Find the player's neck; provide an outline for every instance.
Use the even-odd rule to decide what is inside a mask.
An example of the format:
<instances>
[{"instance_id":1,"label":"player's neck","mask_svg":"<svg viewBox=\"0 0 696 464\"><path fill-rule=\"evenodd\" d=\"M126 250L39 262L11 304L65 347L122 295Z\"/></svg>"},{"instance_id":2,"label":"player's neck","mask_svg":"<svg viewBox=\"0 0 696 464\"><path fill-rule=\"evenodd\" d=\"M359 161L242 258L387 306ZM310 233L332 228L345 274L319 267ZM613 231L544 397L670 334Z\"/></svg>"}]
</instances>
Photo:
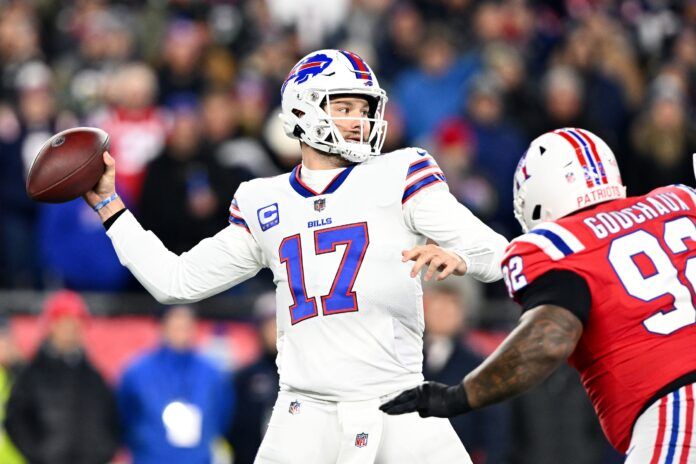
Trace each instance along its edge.
<instances>
[{"instance_id":1,"label":"player's neck","mask_svg":"<svg viewBox=\"0 0 696 464\"><path fill-rule=\"evenodd\" d=\"M347 167L351 165L350 162L337 155L333 155L322 153L304 144L302 146L302 165L308 169L315 170L327 170Z\"/></svg>"}]
</instances>

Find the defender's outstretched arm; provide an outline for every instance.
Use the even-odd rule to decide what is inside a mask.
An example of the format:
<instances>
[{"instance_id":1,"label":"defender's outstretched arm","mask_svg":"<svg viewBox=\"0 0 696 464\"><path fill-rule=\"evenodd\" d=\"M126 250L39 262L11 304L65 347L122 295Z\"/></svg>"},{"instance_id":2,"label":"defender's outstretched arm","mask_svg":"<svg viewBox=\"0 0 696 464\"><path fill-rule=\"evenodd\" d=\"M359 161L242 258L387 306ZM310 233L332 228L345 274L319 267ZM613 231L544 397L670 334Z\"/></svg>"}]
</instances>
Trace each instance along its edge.
<instances>
[{"instance_id":1,"label":"defender's outstretched arm","mask_svg":"<svg viewBox=\"0 0 696 464\"><path fill-rule=\"evenodd\" d=\"M531 389L550 375L574 350L583 330L582 322L573 313L559 306L543 304L525 312L520 319L520 323L494 352L477 368L466 376L461 384L451 386L430 382L402 393L379 408L390 414L402 414L416 411L423 417L433 416L442 417L449 417L505 400Z\"/></svg>"}]
</instances>

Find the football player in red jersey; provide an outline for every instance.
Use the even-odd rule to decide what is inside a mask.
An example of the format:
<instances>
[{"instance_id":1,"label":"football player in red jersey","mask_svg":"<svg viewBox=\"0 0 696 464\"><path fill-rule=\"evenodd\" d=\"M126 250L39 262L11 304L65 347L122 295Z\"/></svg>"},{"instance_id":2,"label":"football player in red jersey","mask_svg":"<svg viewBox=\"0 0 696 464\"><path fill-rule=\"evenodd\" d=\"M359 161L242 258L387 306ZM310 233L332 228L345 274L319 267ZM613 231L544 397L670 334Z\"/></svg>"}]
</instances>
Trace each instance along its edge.
<instances>
[{"instance_id":1,"label":"football player in red jersey","mask_svg":"<svg viewBox=\"0 0 696 464\"><path fill-rule=\"evenodd\" d=\"M607 437L616 449L627 454L626 463L696 463L694 428L694 383L696 379L696 313L694 294L696 287L696 193L689 187L678 185L662 187L640 197L627 198L614 155L605 142L587 130L568 128L547 133L534 140L521 160L514 178L514 211L525 233L510 243L501 266L510 295L524 308L518 325L492 355L454 387L430 382L404 392L380 408L391 415L417 411L422 416L449 417L507 399L536 386L566 359L578 370ZM412 252L417 268L428 264Z\"/></svg>"}]
</instances>

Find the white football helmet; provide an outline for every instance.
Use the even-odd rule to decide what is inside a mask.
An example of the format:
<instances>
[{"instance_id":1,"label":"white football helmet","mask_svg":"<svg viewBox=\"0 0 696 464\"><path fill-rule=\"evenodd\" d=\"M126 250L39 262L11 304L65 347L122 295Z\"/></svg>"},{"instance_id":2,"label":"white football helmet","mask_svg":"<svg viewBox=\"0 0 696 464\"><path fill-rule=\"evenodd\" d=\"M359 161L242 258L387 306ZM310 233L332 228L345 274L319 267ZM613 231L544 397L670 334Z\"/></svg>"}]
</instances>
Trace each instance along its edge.
<instances>
[{"instance_id":1,"label":"white football helmet","mask_svg":"<svg viewBox=\"0 0 696 464\"><path fill-rule=\"evenodd\" d=\"M513 189L514 201L514 213L525 233L541 222L555 220L578 210L609 200L626 197L626 189L622 182L620 172L614 154L604 141L587 130L572 128L563 128L544 134L532 141L519 163L515 172Z\"/></svg>"},{"instance_id":2,"label":"white football helmet","mask_svg":"<svg viewBox=\"0 0 696 464\"><path fill-rule=\"evenodd\" d=\"M339 155L350 162L363 162L371 156L379 155L386 136L387 122L383 119L387 97L367 63L354 53L344 50L332 50L328 49L313 52L301 59L290 72L281 89L282 112L280 116L283 121L284 130L289 137L301 140L310 146L323 152ZM368 118L370 130L369 134L360 134L361 143L345 140L334 123L338 119L360 120L365 118L347 118L329 117L331 98L338 95L355 95L367 98L370 106Z\"/></svg>"}]
</instances>

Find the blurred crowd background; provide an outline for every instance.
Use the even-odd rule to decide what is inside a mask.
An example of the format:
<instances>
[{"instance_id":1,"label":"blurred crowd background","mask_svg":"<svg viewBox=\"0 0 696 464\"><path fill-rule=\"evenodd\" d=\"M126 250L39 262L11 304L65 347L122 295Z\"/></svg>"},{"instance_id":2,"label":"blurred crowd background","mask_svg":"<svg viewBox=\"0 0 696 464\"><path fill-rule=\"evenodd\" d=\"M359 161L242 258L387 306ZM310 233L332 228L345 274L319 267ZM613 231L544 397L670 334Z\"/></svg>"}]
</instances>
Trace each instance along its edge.
<instances>
[{"instance_id":1,"label":"blurred crowd background","mask_svg":"<svg viewBox=\"0 0 696 464\"><path fill-rule=\"evenodd\" d=\"M171 250L180 253L226 226L229 201L241 181L288 171L300 161L299 145L283 135L279 120L280 86L294 63L310 50L341 47L358 53L371 65L389 96L386 116L390 124L384 151L410 146L426 147L439 162L455 197L509 239L520 233L512 214L512 173L527 144L542 132L567 125L587 128L605 139L616 153L630 195L671 183L693 184L691 154L696 151L693 108L696 97L696 0L672 0L410 0L123 0L0 0L0 309L6 316L0 358L10 380L17 361L32 359L37 347L51 346L44 296L64 287L85 294L94 322L78 326L101 337L85 337L85 347L109 388L120 388L130 359L168 340L156 321L145 315L163 312L119 263L96 215L79 200L59 205L41 205L28 200L23 182L40 145L54 132L80 125L100 126L111 135L111 152L117 160L119 193L145 226L154 231ZM573 372L562 369L533 393L456 426L477 463L620 463L606 444ZM243 401L228 401L232 419L219 429L235 447L236 462L250 462L242 444L258 439L275 392L272 344L267 343L270 277L264 272L251 281L194 309L207 320L197 323L196 350L213 346L224 372L236 378L237 396L252 395ZM482 288L463 279L452 286L426 290L426 374L453 383L495 347L519 315L498 284ZM121 428L115 443L123 444L133 429ZM174 410L189 415L185 406Z\"/></svg>"}]
</instances>

